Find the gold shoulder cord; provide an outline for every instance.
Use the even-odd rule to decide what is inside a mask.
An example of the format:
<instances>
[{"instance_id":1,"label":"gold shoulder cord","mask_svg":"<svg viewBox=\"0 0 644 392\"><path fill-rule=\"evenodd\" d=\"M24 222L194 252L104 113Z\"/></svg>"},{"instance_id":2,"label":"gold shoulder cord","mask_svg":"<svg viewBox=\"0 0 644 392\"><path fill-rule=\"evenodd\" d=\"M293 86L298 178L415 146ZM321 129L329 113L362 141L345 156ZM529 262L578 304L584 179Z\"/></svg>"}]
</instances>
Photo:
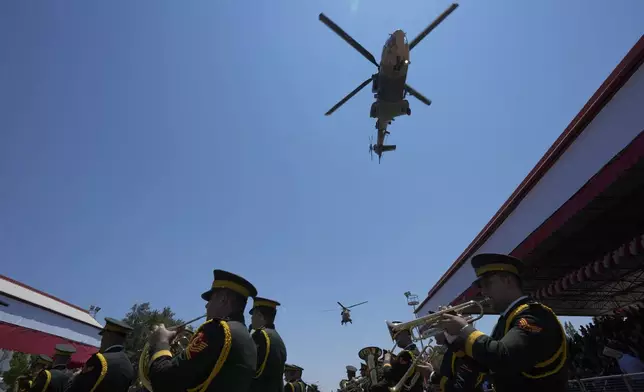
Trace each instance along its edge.
<instances>
[{"instance_id":1,"label":"gold shoulder cord","mask_svg":"<svg viewBox=\"0 0 644 392\"><path fill-rule=\"evenodd\" d=\"M543 378L559 372L565 364L567 355L567 345L565 332L560 322L557 321L561 330L562 341L558 349L553 356L546 360L535 365L535 370L545 367L551 364L560 357L560 363L554 368L541 374L530 374L526 372L522 372L522 375L528 378L535 379ZM507 334L511 326L514 319L522 312L530 307L530 304L523 304L515 309L509 316L507 322L506 320L505 333ZM537 304L550 313L556 319L556 315L552 310L552 309L542 304Z\"/></svg>"},{"instance_id":2,"label":"gold shoulder cord","mask_svg":"<svg viewBox=\"0 0 644 392\"><path fill-rule=\"evenodd\" d=\"M106 376L108 368L107 362L104 356L100 353L96 353L96 355L99 360L101 364L101 372L98 379L95 384L90 391L90 392L94 392Z\"/></svg>"},{"instance_id":3,"label":"gold shoulder cord","mask_svg":"<svg viewBox=\"0 0 644 392\"><path fill-rule=\"evenodd\" d=\"M262 329L261 332L262 333L265 340L266 346L266 350L263 361L260 367L257 371L255 377L255 378L259 378L262 375L268 360L270 349L270 339L268 335L265 330Z\"/></svg>"},{"instance_id":4,"label":"gold shoulder cord","mask_svg":"<svg viewBox=\"0 0 644 392\"><path fill-rule=\"evenodd\" d=\"M232 343L232 336L229 325L226 321L222 320L219 323L224 331L224 344L215 365L208 378L201 384L193 388L186 390L189 392L205 392L211 383L221 370L226 361L231 349Z\"/></svg>"}]
</instances>

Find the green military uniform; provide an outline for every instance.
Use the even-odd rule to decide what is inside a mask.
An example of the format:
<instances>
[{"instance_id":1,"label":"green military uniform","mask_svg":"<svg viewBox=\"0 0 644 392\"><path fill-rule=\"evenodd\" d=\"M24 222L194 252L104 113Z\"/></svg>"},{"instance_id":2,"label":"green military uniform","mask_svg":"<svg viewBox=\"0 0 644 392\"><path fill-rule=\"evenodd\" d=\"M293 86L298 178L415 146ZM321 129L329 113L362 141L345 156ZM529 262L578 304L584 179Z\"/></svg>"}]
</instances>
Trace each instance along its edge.
<instances>
[{"instance_id":1,"label":"green military uniform","mask_svg":"<svg viewBox=\"0 0 644 392\"><path fill-rule=\"evenodd\" d=\"M393 386L400 381L409 368L420 353L415 344L412 343L405 348L392 358L391 362L383 365L383 379L371 387L371 392L384 391L388 391L388 388ZM423 382L419 376L413 385L405 391L414 392L423 392ZM400 324L400 321L394 321L388 326L391 339L395 340L397 335L403 331L395 332L392 328L393 325ZM406 386L410 384L414 376L413 371L411 375L405 382Z\"/></svg>"},{"instance_id":2,"label":"green military uniform","mask_svg":"<svg viewBox=\"0 0 644 392\"><path fill-rule=\"evenodd\" d=\"M173 359L169 344L165 342L150 342L150 369L149 376L154 392L174 392L192 390L203 392L210 391L225 391L246 392L250 390L251 383L256 372L257 350L246 326L242 310L223 319L210 319L200 326L195 332L186 350ZM221 270L215 270L212 288L201 295L204 300L209 301L215 290L228 289L246 298L257 296L257 291L253 285L240 276Z\"/></svg>"},{"instance_id":3,"label":"green military uniform","mask_svg":"<svg viewBox=\"0 0 644 392\"><path fill-rule=\"evenodd\" d=\"M32 382L29 376L18 376L16 380L16 385L15 390L18 392L27 392L31 389Z\"/></svg>"},{"instance_id":4,"label":"green military uniform","mask_svg":"<svg viewBox=\"0 0 644 392\"><path fill-rule=\"evenodd\" d=\"M287 357L287 353L285 345L274 324L269 324L253 332L252 337L257 349L257 368L255 376L252 383L251 391L256 392L282 392L284 388L283 373ZM279 302L264 298L256 297L250 313L252 315L254 310L258 309L267 308L274 312L279 305Z\"/></svg>"},{"instance_id":5,"label":"green military uniform","mask_svg":"<svg viewBox=\"0 0 644 392\"><path fill-rule=\"evenodd\" d=\"M297 382L293 381L289 381L284 384L284 392L305 392L301 390L301 387Z\"/></svg>"},{"instance_id":6,"label":"green military uniform","mask_svg":"<svg viewBox=\"0 0 644 392\"><path fill-rule=\"evenodd\" d=\"M557 317L550 308L526 296L518 299L501 316L490 337L468 325L460 332L464 340L464 350L467 355L489 370L496 392L515 391L519 390L527 392L535 391L562 392L567 390L567 344L565 332ZM471 260L478 279L487 274L501 271L519 276L523 264L517 259L509 256L496 254L479 254Z\"/></svg>"},{"instance_id":7,"label":"green military uniform","mask_svg":"<svg viewBox=\"0 0 644 392\"><path fill-rule=\"evenodd\" d=\"M302 379L303 368L297 365L293 365L295 369L296 373L296 383L298 384L299 388L302 392L306 392L307 385Z\"/></svg>"},{"instance_id":8,"label":"green military uniform","mask_svg":"<svg viewBox=\"0 0 644 392\"><path fill-rule=\"evenodd\" d=\"M360 383L361 380L357 377L357 370L358 370L355 366L351 365L347 365L346 368L347 380L342 380L347 382L349 386L349 389L354 390L354 389L361 390Z\"/></svg>"},{"instance_id":9,"label":"green military uniform","mask_svg":"<svg viewBox=\"0 0 644 392\"><path fill-rule=\"evenodd\" d=\"M73 380L67 392L127 392L135 377L134 369L129 359L125 353L123 345L113 345L91 356L85 364L81 372ZM111 318L105 318L106 324L100 334L116 334L124 340L128 333L132 331L132 327L121 321Z\"/></svg>"},{"instance_id":10,"label":"green military uniform","mask_svg":"<svg viewBox=\"0 0 644 392\"><path fill-rule=\"evenodd\" d=\"M76 352L76 349L72 346L68 344L60 344L55 346L55 353L53 362L58 364L53 365L50 370L44 369L37 375L30 389L30 392L64 392L71 377L71 373L67 369L66 363L68 362L72 354Z\"/></svg>"},{"instance_id":11,"label":"green military uniform","mask_svg":"<svg viewBox=\"0 0 644 392\"><path fill-rule=\"evenodd\" d=\"M429 380L430 384L439 384L441 392L449 392L460 391L467 392L482 391L482 384L485 374L482 370L480 365L471 358L465 355L464 351L460 350L456 351L451 349L448 344L447 350L444 354L439 370L432 373Z\"/></svg>"},{"instance_id":12,"label":"green military uniform","mask_svg":"<svg viewBox=\"0 0 644 392\"><path fill-rule=\"evenodd\" d=\"M285 364L284 370L287 374L290 373L294 374L294 377L284 384L284 392L306 392L306 385L301 379L301 372L304 369L296 365L290 364Z\"/></svg>"},{"instance_id":13,"label":"green military uniform","mask_svg":"<svg viewBox=\"0 0 644 392\"><path fill-rule=\"evenodd\" d=\"M48 356L43 354L38 354L33 360L30 367L29 371L30 375L29 379L33 382L38 374L44 369L49 369L53 362L52 358Z\"/></svg>"},{"instance_id":14,"label":"green military uniform","mask_svg":"<svg viewBox=\"0 0 644 392\"><path fill-rule=\"evenodd\" d=\"M415 344L411 344L400 351L389 365L384 367L384 378L389 386L393 386L402 378L418 355L420 354ZM423 383L420 377L419 377L414 385L406 391L415 392L423 392ZM413 372L407 380L405 384L409 384L414 376Z\"/></svg>"}]
</instances>

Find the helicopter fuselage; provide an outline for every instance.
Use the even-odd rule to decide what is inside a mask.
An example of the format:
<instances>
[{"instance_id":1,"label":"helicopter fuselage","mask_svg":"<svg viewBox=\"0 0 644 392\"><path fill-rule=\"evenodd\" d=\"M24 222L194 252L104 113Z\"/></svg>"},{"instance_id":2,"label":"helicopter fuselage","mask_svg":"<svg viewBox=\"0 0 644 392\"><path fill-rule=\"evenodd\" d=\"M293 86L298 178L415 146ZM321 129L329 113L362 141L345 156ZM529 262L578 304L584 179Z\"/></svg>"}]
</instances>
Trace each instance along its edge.
<instances>
[{"instance_id":1,"label":"helicopter fuselage","mask_svg":"<svg viewBox=\"0 0 644 392\"><path fill-rule=\"evenodd\" d=\"M401 30L394 31L385 43L381 55L380 64L373 55L334 22L322 13L319 14L319 20L362 55L366 59L378 68L378 72L360 84L324 114L330 115L364 88L372 82L372 88L376 101L372 104L370 117L377 119L376 126L378 133L377 145L369 145L369 152L376 152L380 159L383 152L396 150L396 146L383 144L388 133L387 126L398 116L411 114L409 103L405 98L407 94L411 95L427 106L431 105L431 101L406 83L407 72L410 61L410 51L415 47L449 15L457 8L459 4L453 3L410 42L408 42L405 33Z\"/></svg>"},{"instance_id":2,"label":"helicopter fuselage","mask_svg":"<svg viewBox=\"0 0 644 392\"><path fill-rule=\"evenodd\" d=\"M405 99L406 92L405 88L408 68L410 61L410 52L405 33L401 30L396 30L389 38L383 47L378 74L373 75L372 91L376 100L372 105L370 116L376 118L377 140L376 144L373 148L377 155L381 156L382 152L393 150L396 146L385 146L385 137L388 133L387 127L395 117L410 114L409 102Z\"/></svg>"},{"instance_id":3,"label":"helicopter fuselage","mask_svg":"<svg viewBox=\"0 0 644 392\"><path fill-rule=\"evenodd\" d=\"M408 66L410 63L410 52L405 33L401 30L396 30L389 38L384 45L381 57L378 75L372 79L374 80L372 90L376 95L377 100L392 103L397 103L404 99L405 93L405 85L407 76Z\"/></svg>"},{"instance_id":4,"label":"helicopter fuselage","mask_svg":"<svg viewBox=\"0 0 644 392\"><path fill-rule=\"evenodd\" d=\"M342 322L346 322L351 321L351 314L349 310L347 309L343 309L341 313L342 321Z\"/></svg>"}]
</instances>

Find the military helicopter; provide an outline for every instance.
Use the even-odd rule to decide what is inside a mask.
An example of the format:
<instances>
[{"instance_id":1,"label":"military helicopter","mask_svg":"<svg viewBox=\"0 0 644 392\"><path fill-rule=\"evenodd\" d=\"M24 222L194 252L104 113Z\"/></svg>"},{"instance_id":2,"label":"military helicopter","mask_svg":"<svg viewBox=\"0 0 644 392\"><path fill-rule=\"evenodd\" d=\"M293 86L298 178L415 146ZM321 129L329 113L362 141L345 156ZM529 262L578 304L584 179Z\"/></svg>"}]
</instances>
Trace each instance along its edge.
<instances>
[{"instance_id":1,"label":"military helicopter","mask_svg":"<svg viewBox=\"0 0 644 392\"><path fill-rule=\"evenodd\" d=\"M352 320L350 316L351 312L350 309L358 306L364 304L365 304L369 301L365 301L346 307L339 302L337 302L340 307L342 308L341 313L341 325L345 325L347 323L352 323Z\"/></svg>"},{"instance_id":2,"label":"military helicopter","mask_svg":"<svg viewBox=\"0 0 644 392\"><path fill-rule=\"evenodd\" d=\"M404 98L409 94L428 106L432 102L406 83L407 72L410 61L409 52L457 8L459 4L452 4L412 41L408 43L405 33L401 30L397 30L390 35L383 48L379 65L376 61L375 57L331 20L321 12L318 19L327 26L378 68L378 72L367 79L330 109L325 115L330 115L370 83L372 83L372 91L376 100L371 106L370 117L376 118L377 140L374 146L372 142L368 148L371 155L374 151L378 156L379 163L384 152L396 150L396 145L385 145L385 138L390 133L387 128L396 117L403 115L411 115L410 103Z\"/></svg>"}]
</instances>

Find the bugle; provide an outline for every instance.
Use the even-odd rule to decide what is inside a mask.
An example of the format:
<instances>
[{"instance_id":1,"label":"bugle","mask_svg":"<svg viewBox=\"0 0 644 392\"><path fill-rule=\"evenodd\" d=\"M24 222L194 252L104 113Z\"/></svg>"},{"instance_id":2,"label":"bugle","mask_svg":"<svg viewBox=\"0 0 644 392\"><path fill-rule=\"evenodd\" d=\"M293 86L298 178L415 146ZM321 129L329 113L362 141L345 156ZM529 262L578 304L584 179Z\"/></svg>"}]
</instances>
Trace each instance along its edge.
<instances>
[{"instance_id":1,"label":"bugle","mask_svg":"<svg viewBox=\"0 0 644 392\"><path fill-rule=\"evenodd\" d=\"M442 332L442 329L436 327L445 314L455 313L459 314L464 310L474 306L479 306L479 314L475 315L468 315L465 318L469 324L480 319L484 316L484 305L490 299L486 298L484 300L480 301L471 300L461 304L445 308L434 313L406 322L397 324L386 321L388 328L396 332L407 330L411 331L415 328L423 326L427 328L423 333L416 335L412 335L412 341L418 341L432 337Z\"/></svg>"},{"instance_id":2,"label":"bugle","mask_svg":"<svg viewBox=\"0 0 644 392\"><path fill-rule=\"evenodd\" d=\"M177 326L170 327L169 330L178 332L177 333L170 343L170 350L173 356L177 356L186 349L194 333L184 327L207 316L205 314L196 318L195 318ZM144 387L151 392L153 391L150 379L149 380L150 350L149 343L146 343L143 348L139 358L138 371L139 380Z\"/></svg>"}]
</instances>

